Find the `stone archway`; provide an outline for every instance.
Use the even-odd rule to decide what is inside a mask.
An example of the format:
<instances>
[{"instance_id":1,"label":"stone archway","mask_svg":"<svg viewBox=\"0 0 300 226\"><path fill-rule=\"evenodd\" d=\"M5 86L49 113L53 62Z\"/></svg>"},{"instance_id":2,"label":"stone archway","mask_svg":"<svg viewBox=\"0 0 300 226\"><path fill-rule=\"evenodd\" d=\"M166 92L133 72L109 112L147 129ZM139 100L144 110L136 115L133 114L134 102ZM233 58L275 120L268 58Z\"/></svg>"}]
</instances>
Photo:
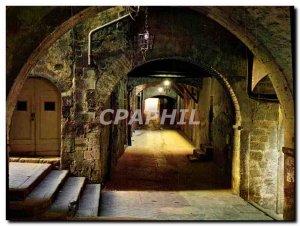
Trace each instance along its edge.
<instances>
[{"instance_id":1,"label":"stone archway","mask_svg":"<svg viewBox=\"0 0 300 226\"><path fill-rule=\"evenodd\" d=\"M231 85L227 79L220 73L216 69L202 62L192 62L188 59L180 57L172 58L166 58L152 59L141 64L132 69L127 75L132 76L132 74L147 73L147 69L143 67L155 69L155 65L164 65L169 64L165 61L171 61L175 65L185 64L188 65L188 68L192 68L198 72L202 70L202 71L210 76L214 77L222 85L228 96L231 102L234 109L234 123L233 127L234 131L233 136L233 145L232 168L232 189L234 193L239 194L240 192L240 132L242 128L242 119L240 107L237 97Z\"/></svg>"},{"instance_id":2,"label":"stone archway","mask_svg":"<svg viewBox=\"0 0 300 226\"><path fill-rule=\"evenodd\" d=\"M220 7L189 7L193 10L202 13L220 24L227 29L246 45L254 54L257 57L264 62L268 62L267 66L270 73L270 78L274 86L285 115L286 123L286 131L290 131L290 134L294 134L294 106L292 93L287 88L287 84L286 77L268 50L262 45L258 45L257 41L251 33L245 31L244 27L240 26L230 19L229 15ZM13 109L19 92L28 74L41 56L45 54L49 47L59 38L70 29L80 22L90 17L111 7L90 7L75 15L57 27L53 33L45 38L41 44L35 50L31 55L20 71L11 89L7 98L7 128L9 128ZM285 144L287 147L294 148L294 137L286 133L285 136Z\"/></svg>"},{"instance_id":3,"label":"stone archway","mask_svg":"<svg viewBox=\"0 0 300 226\"><path fill-rule=\"evenodd\" d=\"M265 62L265 66L275 90L281 106L283 110L285 117L285 129L284 142L286 147L294 149L294 100L293 95L288 87L288 83L285 75L280 67L276 62L274 58L267 48L258 41L255 37L255 35L250 32L242 26L237 24L236 22L231 19L229 14L225 10L220 7L197 7L193 9L204 14L218 23L228 30L233 34L250 49L257 59L258 58L261 62Z\"/></svg>"},{"instance_id":4,"label":"stone archway","mask_svg":"<svg viewBox=\"0 0 300 226\"><path fill-rule=\"evenodd\" d=\"M210 76L215 77L222 85L227 92L228 95L232 102L235 112L235 126L240 128L241 124L241 115L240 108L237 97L234 91L229 82L224 76L211 66L207 65L203 62L193 62L189 59L187 59L183 57L167 57L165 58L151 59L137 66L129 72L129 76L134 73L146 73L142 71L144 71L144 67L153 68L154 66L154 69L157 65L160 67L165 67L161 65L167 64L182 65L186 65L187 68L191 68L193 69L190 69L195 71L195 76L200 73L205 73Z\"/></svg>"},{"instance_id":5,"label":"stone archway","mask_svg":"<svg viewBox=\"0 0 300 226\"><path fill-rule=\"evenodd\" d=\"M270 77L283 110L285 118L285 132L284 136L285 144L289 151L286 151L292 155L294 154L294 101L292 93L288 88L286 76L268 49L263 45L257 41L252 33L247 31L244 27L238 24L229 17L228 13L220 7L205 7L197 8L191 7L191 8L205 15L220 24L232 33L248 47L254 54L258 58L263 62L267 62L265 65L270 75ZM25 81L30 71L39 59L56 40L68 30L88 17L93 15L106 9L106 7L90 7L66 21L60 26L50 35L45 38L41 44L32 54L20 71L11 89L7 98L7 131L9 131L12 115L16 100ZM287 186L289 186L287 193L294 193L293 184L294 186L294 175L293 169L294 159L292 156L285 168L290 170L286 172L291 179ZM290 197L288 203L286 204L288 207L285 215L291 216L287 218L294 218L288 212L293 212L293 197ZM224 84L227 84L225 79Z\"/></svg>"}]
</instances>

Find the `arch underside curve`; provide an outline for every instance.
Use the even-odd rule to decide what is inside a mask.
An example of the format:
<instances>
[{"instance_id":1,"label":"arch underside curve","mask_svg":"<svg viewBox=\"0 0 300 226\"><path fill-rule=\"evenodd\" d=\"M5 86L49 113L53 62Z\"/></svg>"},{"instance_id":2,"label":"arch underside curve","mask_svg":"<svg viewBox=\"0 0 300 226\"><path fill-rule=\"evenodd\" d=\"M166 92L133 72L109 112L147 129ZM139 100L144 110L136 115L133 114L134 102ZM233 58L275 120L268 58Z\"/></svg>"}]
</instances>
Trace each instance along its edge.
<instances>
[{"instance_id":1,"label":"arch underside curve","mask_svg":"<svg viewBox=\"0 0 300 226\"><path fill-rule=\"evenodd\" d=\"M226 12L220 7L189 7L190 9L203 14L220 24L232 33L248 47L254 54L267 62L271 69L271 80L274 85L277 94L281 104L282 104L284 113L286 118L290 119L294 119L294 111L293 98L291 92L286 92L287 82L284 75L274 60L272 56L264 46L257 44L257 40L248 32L245 34L245 29L237 24L229 18ZM112 7L90 7L80 12L61 24L60 26L56 28L54 32L45 38L40 44L32 53L20 71L9 93L7 100L7 126L9 127L14 106L20 89L23 85L28 74L40 58L56 40L73 27L88 18Z\"/></svg>"}]
</instances>

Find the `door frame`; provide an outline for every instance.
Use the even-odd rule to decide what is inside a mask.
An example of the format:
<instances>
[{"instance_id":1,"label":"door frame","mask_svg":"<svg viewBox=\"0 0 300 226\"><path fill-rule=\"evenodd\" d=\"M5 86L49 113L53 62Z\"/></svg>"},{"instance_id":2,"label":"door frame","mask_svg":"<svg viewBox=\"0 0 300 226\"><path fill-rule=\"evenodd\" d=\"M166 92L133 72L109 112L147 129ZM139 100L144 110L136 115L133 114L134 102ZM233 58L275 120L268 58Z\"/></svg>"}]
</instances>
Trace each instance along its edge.
<instances>
[{"instance_id":1,"label":"door frame","mask_svg":"<svg viewBox=\"0 0 300 226\"><path fill-rule=\"evenodd\" d=\"M60 107L58 110L60 113L60 127L59 125L60 131L59 129L60 145L59 156L53 155L53 157L60 157L61 159L62 153L63 142L62 138L63 126L62 122L63 118L62 107L63 107L62 94L63 88L62 90L62 85L60 85L59 81L58 81L52 76L51 76L44 74L29 74L26 80L29 79L40 79L45 81L55 88L57 92L59 95ZM8 139L9 143L7 144L9 153L11 153L10 141L11 141L10 133L8 133ZM30 157L35 157L36 155L32 156L27 156ZM23 157L27 157L26 155Z\"/></svg>"}]
</instances>

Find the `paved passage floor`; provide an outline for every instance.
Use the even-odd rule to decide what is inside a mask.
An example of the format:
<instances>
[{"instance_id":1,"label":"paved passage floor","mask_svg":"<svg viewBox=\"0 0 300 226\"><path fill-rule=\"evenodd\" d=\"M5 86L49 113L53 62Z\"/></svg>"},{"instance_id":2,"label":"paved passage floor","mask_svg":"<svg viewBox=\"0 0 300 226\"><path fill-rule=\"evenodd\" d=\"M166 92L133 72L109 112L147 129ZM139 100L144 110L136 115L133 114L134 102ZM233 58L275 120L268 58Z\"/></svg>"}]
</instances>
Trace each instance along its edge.
<instances>
[{"instance_id":1,"label":"paved passage floor","mask_svg":"<svg viewBox=\"0 0 300 226\"><path fill-rule=\"evenodd\" d=\"M106 188L110 190L188 190L211 189L223 189L230 188L230 177L222 174L213 162L190 162L187 157L188 154L192 154L195 147L188 142L182 135L175 130L139 130L134 133L132 146L128 147L125 152L118 161L118 163L112 175L112 180L106 184Z\"/></svg>"},{"instance_id":2,"label":"paved passage floor","mask_svg":"<svg viewBox=\"0 0 300 226\"><path fill-rule=\"evenodd\" d=\"M122 217L135 218L145 220L273 220L235 194L231 194L230 190L200 190L198 191L104 191L101 195L100 216L115 217Z\"/></svg>"},{"instance_id":3,"label":"paved passage floor","mask_svg":"<svg viewBox=\"0 0 300 226\"><path fill-rule=\"evenodd\" d=\"M100 215L112 217L132 217L150 220L272 220L270 218L246 202L238 196L231 193L230 186L230 177L221 172L213 162L190 162L187 157L187 154L191 154L194 148L180 133L175 130L139 130L134 133L132 146L127 148L113 172L111 181L106 184L101 196Z\"/></svg>"}]
</instances>

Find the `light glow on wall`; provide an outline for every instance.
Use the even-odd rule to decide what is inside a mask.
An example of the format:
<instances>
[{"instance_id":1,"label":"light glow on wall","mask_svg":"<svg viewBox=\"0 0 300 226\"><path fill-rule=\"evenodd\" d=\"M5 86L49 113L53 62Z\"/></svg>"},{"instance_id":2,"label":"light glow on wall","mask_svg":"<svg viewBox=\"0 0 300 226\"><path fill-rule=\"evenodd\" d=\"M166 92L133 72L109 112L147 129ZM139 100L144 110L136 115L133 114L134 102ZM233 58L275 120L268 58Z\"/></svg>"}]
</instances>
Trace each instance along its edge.
<instances>
[{"instance_id":1,"label":"light glow on wall","mask_svg":"<svg viewBox=\"0 0 300 226\"><path fill-rule=\"evenodd\" d=\"M163 82L164 86L170 86L171 82L168 80L166 80Z\"/></svg>"},{"instance_id":2,"label":"light glow on wall","mask_svg":"<svg viewBox=\"0 0 300 226\"><path fill-rule=\"evenodd\" d=\"M161 87L159 87L158 90L158 92L162 93L163 92L163 88Z\"/></svg>"}]
</instances>

